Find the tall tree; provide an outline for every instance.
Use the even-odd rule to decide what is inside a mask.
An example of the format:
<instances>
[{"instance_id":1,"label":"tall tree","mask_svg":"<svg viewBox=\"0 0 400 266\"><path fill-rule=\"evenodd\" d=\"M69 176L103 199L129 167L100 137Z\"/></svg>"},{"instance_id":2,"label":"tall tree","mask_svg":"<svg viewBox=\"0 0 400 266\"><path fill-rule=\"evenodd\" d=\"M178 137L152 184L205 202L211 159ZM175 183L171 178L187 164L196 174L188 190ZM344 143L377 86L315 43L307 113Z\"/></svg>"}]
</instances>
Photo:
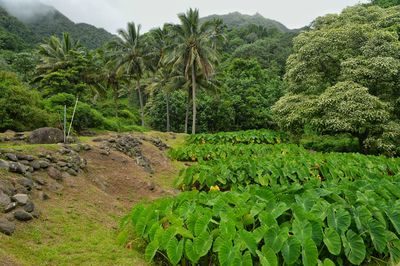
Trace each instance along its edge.
<instances>
[{"instance_id":1,"label":"tall tree","mask_svg":"<svg viewBox=\"0 0 400 266\"><path fill-rule=\"evenodd\" d=\"M192 113L192 134L195 134L196 130L196 97L197 83L196 78L198 72L201 72L203 77L207 79L211 76L214 70L214 63L216 62L217 56L216 50L212 48L212 43L210 38L210 32L211 24L207 23L201 24L199 20L199 13L197 9L189 9L186 14L179 14L178 17L181 24L173 27L177 45L172 54L174 65L181 68L186 79L191 81Z\"/></svg>"},{"instance_id":2,"label":"tall tree","mask_svg":"<svg viewBox=\"0 0 400 266\"><path fill-rule=\"evenodd\" d=\"M158 93L162 91L165 96L166 110L166 130L168 133L171 129L170 122L170 95L173 88L177 85L174 81L176 81L175 76L177 76L172 64L166 61L166 52L171 50L173 46L173 41L171 37L170 30L173 25L166 24L161 28L154 29L150 32L152 44L153 48L148 61L152 63L153 67L151 68L155 69L153 77L149 80L148 84L147 89L151 94Z\"/></svg>"},{"instance_id":3,"label":"tall tree","mask_svg":"<svg viewBox=\"0 0 400 266\"><path fill-rule=\"evenodd\" d=\"M158 93L163 90L165 96L166 110L166 132L170 132L171 128L170 123L170 96L171 92L173 89L175 84L173 80L174 76L173 70L172 70L171 66L165 66L158 69L158 70L150 80L147 86L147 90L148 90L150 94Z\"/></svg>"},{"instance_id":4,"label":"tall tree","mask_svg":"<svg viewBox=\"0 0 400 266\"><path fill-rule=\"evenodd\" d=\"M143 48L141 41L141 37L140 32L141 26L139 25L136 27L135 23L129 22L126 30L122 29L118 30L118 33L121 38L115 39L110 45L114 52L112 56L115 61L118 71L125 73L129 77L134 79L136 83L136 89L138 96L140 107L141 121L141 125L144 126L144 107L143 94L141 86L141 80L143 76L145 66L144 61L145 61L144 57Z\"/></svg>"},{"instance_id":5,"label":"tall tree","mask_svg":"<svg viewBox=\"0 0 400 266\"><path fill-rule=\"evenodd\" d=\"M61 39L55 36L51 36L47 41L39 46L40 62L38 66L38 70L42 72L50 71L54 71L69 66L73 61L75 57L76 53L80 52L79 48L81 47L78 41L74 42L71 38L69 33L65 32Z\"/></svg>"},{"instance_id":6,"label":"tall tree","mask_svg":"<svg viewBox=\"0 0 400 266\"><path fill-rule=\"evenodd\" d=\"M226 40L226 37L224 33L226 26L223 21L222 19L216 18L212 20L211 19L210 25L211 23L211 27L210 38L212 43L212 47L216 50L220 47L219 46L223 45Z\"/></svg>"}]
</instances>

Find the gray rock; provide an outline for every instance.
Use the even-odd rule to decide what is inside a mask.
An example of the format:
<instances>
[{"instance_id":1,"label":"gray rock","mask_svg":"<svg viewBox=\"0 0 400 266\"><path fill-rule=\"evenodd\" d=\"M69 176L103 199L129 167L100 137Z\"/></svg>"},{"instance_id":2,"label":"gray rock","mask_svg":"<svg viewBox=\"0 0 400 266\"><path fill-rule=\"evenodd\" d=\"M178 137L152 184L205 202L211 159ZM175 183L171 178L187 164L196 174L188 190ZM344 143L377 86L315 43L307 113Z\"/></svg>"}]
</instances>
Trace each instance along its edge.
<instances>
[{"instance_id":1,"label":"gray rock","mask_svg":"<svg viewBox=\"0 0 400 266\"><path fill-rule=\"evenodd\" d=\"M18 181L18 183L25 187L29 190L31 190L33 188L34 184L33 180L29 178L23 177L25 178L20 178Z\"/></svg>"},{"instance_id":2,"label":"gray rock","mask_svg":"<svg viewBox=\"0 0 400 266\"><path fill-rule=\"evenodd\" d=\"M7 159L11 161L16 162L18 161L18 159L16 155L12 153L6 153L5 155Z\"/></svg>"},{"instance_id":3,"label":"gray rock","mask_svg":"<svg viewBox=\"0 0 400 266\"><path fill-rule=\"evenodd\" d=\"M22 221L28 221L34 218L33 217L30 213L29 213L23 210L17 210L16 212L15 210L14 216L17 220Z\"/></svg>"},{"instance_id":4,"label":"gray rock","mask_svg":"<svg viewBox=\"0 0 400 266\"><path fill-rule=\"evenodd\" d=\"M12 235L15 230L15 223L11 222L6 219L2 219L4 218L0 219L0 232L7 235Z\"/></svg>"},{"instance_id":5,"label":"gray rock","mask_svg":"<svg viewBox=\"0 0 400 266\"><path fill-rule=\"evenodd\" d=\"M22 208L27 212L30 213L34 211L35 207L34 203L30 201Z\"/></svg>"},{"instance_id":6,"label":"gray rock","mask_svg":"<svg viewBox=\"0 0 400 266\"><path fill-rule=\"evenodd\" d=\"M6 179L0 178L0 191L2 191L9 196L10 196L14 195L16 190L12 182Z\"/></svg>"},{"instance_id":7,"label":"gray rock","mask_svg":"<svg viewBox=\"0 0 400 266\"><path fill-rule=\"evenodd\" d=\"M21 174L25 173L28 169L27 167L19 163L15 162L10 162L9 165L9 171Z\"/></svg>"},{"instance_id":8,"label":"gray rock","mask_svg":"<svg viewBox=\"0 0 400 266\"><path fill-rule=\"evenodd\" d=\"M27 160L20 160L19 163L27 166L30 166L30 162Z\"/></svg>"},{"instance_id":9,"label":"gray rock","mask_svg":"<svg viewBox=\"0 0 400 266\"><path fill-rule=\"evenodd\" d=\"M12 199L16 202L21 205L23 205L27 204L28 200L29 200L29 196L26 194L17 194L13 196L12 195Z\"/></svg>"},{"instance_id":10,"label":"gray rock","mask_svg":"<svg viewBox=\"0 0 400 266\"><path fill-rule=\"evenodd\" d=\"M40 162L39 160L40 168L48 168L50 165L50 163L46 161L42 160Z\"/></svg>"},{"instance_id":11,"label":"gray rock","mask_svg":"<svg viewBox=\"0 0 400 266\"><path fill-rule=\"evenodd\" d=\"M0 169L6 169L8 172L9 168L9 163L7 161L3 160L0 159Z\"/></svg>"},{"instance_id":12,"label":"gray rock","mask_svg":"<svg viewBox=\"0 0 400 266\"><path fill-rule=\"evenodd\" d=\"M64 138L63 133L60 129L54 128L46 127L44 128L40 128L35 130L30 134L29 138L29 142L32 144L51 144L63 142Z\"/></svg>"},{"instance_id":13,"label":"gray rock","mask_svg":"<svg viewBox=\"0 0 400 266\"><path fill-rule=\"evenodd\" d=\"M41 169L41 165L39 160L35 160L31 162L30 165L34 170L38 170Z\"/></svg>"},{"instance_id":14,"label":"gray rock","mask_svg":"<svg viewBox=\"0 0 400 266\"><path fill-rule=\"evenodd\" d=\"M62 179L62 174L59 170L54 167L52 167L52 166L48 168L48 172L47 170L49 176L54 179L58 181L61 181Z\"/></svg>"},{"instance_id":15,"label":"gray rock","mask_svg":"<svg viewBox=\"0 0 400 266\"><path fill-rule=\"evenodd\" d=\"M15 209L18 205L16 202L11 202L11 203L7 205L4 209L4 212L7 213Z\"/></svg>"},{"instance_id":16,"label":"gray rock","mask_svg":"<svg viewBox=\"0 0 400 266\"><path fill-rule=\"evenodd\" d=\"M11 200L9 196L4 193L4 192L0 190L0 210L2 209L4 210L11 202Z\"/></svg>"},{"instance_id":17,"label":"gray rock","mask_svg":"<svg viewBox=\"0 0 400 266\"><path fill-rule=\"evenodd\" d=\"M19 160L33 161L35 158L31 155L19 154L16 155L18 159Z\"/></svg>"}]
</instances>

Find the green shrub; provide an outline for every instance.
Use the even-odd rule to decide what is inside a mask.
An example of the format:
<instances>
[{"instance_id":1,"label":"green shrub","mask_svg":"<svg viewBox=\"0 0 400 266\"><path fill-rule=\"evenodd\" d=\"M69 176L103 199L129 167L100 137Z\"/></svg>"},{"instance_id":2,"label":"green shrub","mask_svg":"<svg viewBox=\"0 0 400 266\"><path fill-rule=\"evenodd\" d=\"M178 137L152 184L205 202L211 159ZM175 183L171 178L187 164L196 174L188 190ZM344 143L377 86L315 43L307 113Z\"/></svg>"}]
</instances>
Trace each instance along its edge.
<instances>
[{"instance_id":1,"label":"green shrub","mask_svg":"<svg viewBox=\"0 0 400 266\"><path fill-rule=\"evenodd\" d=\"M19 131L31 130L40 127L46 126L49 120L49 115L43 109L43 104L40 96L37 92L30 90L20 81L16 75L8 72L0 72L0 130L3 131L9 129Z\"/></svg>"},{"instance_id":2,"label":"green shrub","mask_svg":"<svg viewBox=\"0 0 400 266\"><path fill-rule=\"evenodd\" d=\"M52 124L62 127L63 116L64 112L64 105L67 106L67 119L68 127L71 120L76 99L74 95L66 93L58 93L45 100L45 104L46 108L52 115ZM105 119L101 113L88 104L83 102L78 102L74 118L73 125L72 129L79 132L90 128L103 128L105 124Z\"/></svg>"},{"instance_id":3,"label":"green shrub","mask_svg":"<svg viewBox=\"0 0 400 266\"><path fill-rule=\"evenodd\" d=\"M111 117L113 118L106 118L104 121L104 129L112 131L125 132L134 131L143 132L148 130L144 128L135 124L126 119L120 118Z\"/></svg>"},{"instance_id":4,"label":"green shrub","mask_svg":"<svg viewBox=\"0 0 400 266\"><path fill-rule=\"evenodd\" d=\"M307 149L324 152L359 152L359 146L357 138L352 137L349 135L339 135L335 136L323 135L309 135L303 136L300 140L300 144Z\"/></svg>"},{"instance_id":5,"label":"green shrub","mask_svg":"<svg viewBox=\"0 0 400 266\"><path fill-rule=\"evenodd\" d=\"M45 100L46 104L46 106L53 107L57 106L58 105L62 106L67 105L65 106L70 107L74 105L76 98L74 95L66 93L59 93Z\"/></svg>"},{"instance_id":6,"label":"green shrub","mask_svg":"<svg viewBox=\"0 0 400 266\"><path fill-rule=\"evenodd\" d=\"M104 124L105 120L103 116L100 112L95 109L94 109L89 105L85 103L79 102L81 103L78 103L74 119L73 126L75 130L80 131L91 128L101 128Z\"/></svg>"}]
</instances>

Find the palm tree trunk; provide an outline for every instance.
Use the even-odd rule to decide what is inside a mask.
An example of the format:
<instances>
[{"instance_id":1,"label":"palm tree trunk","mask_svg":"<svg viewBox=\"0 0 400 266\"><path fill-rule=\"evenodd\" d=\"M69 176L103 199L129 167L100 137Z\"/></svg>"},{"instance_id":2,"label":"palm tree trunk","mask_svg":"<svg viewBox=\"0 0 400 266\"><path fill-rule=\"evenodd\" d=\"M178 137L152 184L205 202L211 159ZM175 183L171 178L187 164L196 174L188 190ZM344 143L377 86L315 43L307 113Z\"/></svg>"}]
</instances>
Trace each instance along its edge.
<instances>
[{"instance_id":1,"label":"palm tree trunk","mask_svg":"<svg viewBox=\"0 0 400 266\"><path fill-rule=\"evenodd\" d=\"M166 108L167 122L167 126L166 131L169 132L170 132L170 118L169 103L169 92L166 92Z\"/></svg>"},{"instance_id":2,"label":"palm tree trunk","mask_svg":"<svg viewBox=\"0 0 400 266\"><path fill-rule=\"evenodd\" d=\"M190 101L191 93L191 89L189 86L188 91L188 93L186 107L185 124L185 132L187 135L188 131L188 125L189 115Z\"/></svg>"},{"instance_id":3,"label":"palm tree trunk","mask_svg":"<svg viewBox=\"0 0 400 266\"><path fill-rule=\"evenodd\" d=\"M140 79L138 79L137 82L137 88L139 100L140 106L141 122L141 126L144 126L144 110L143 101L140 85Z\"/></svg>"},{"instance_id":4,"label":"palm tree trunk","mask_svg":"<svg viewBox=\"0 0 400 266\"><path fill-rule=\"evenodd\" d=\"M195 134L196 132L196 110L197 112L196 107L196 79L195 70L195 66L196 65L192 64L192 102L193 106L192 121L192 134Z\"/></svg>"}]
</instances>

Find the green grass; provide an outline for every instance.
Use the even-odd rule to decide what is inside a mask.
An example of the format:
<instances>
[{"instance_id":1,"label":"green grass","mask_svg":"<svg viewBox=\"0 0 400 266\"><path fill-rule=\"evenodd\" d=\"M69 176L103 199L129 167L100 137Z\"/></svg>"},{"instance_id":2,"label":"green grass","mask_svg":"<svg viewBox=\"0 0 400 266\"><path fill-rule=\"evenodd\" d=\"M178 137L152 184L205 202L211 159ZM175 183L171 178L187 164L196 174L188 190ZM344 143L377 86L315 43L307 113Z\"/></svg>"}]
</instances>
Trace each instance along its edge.
<instances>
[{"instance_id":1,"label":"green grass","mask_svg":"<svg viewBox=\"0 0 400 266\"><path fill-rule=\"evenodd\" d=\"M57 150L61 147L57 144L24 144L12 143L8 143L6 144L0 144L0 149L12 149L18 151L35 154L36 153L37 153L41 150L46 149L44 150L55 151Z\"/></svg>"},{"instance_id":2,"label":"green grass","mask_svg":"<svg viewBox=\"0 0 400 266\"><path fill-rule=\"evenodd\" d=\"M48 206L44 220L40 219L17 227L16 233L11 237L0 234L0 261L2 255L8 254L12 254L12 258L23 265L145 265L142 255L134 249L127 249L121 246L117 242L117 228L113 228L112 224L117 224L120 218L109 214L106 214L93 208L93 203L84 203L77 201L64 208L55 206L53 207Z\"/></svg>"},{"instance_id":3,"label":"green grass","mask_svg":"<svg viewBox=\"0 0 400 266\"><path fill-rule=\"evenodd\" d=\"M85 143L92 141L92 139L97 138L94 136L79 136L78 138L80 142Z\"/></svg>"}]
</instances>

